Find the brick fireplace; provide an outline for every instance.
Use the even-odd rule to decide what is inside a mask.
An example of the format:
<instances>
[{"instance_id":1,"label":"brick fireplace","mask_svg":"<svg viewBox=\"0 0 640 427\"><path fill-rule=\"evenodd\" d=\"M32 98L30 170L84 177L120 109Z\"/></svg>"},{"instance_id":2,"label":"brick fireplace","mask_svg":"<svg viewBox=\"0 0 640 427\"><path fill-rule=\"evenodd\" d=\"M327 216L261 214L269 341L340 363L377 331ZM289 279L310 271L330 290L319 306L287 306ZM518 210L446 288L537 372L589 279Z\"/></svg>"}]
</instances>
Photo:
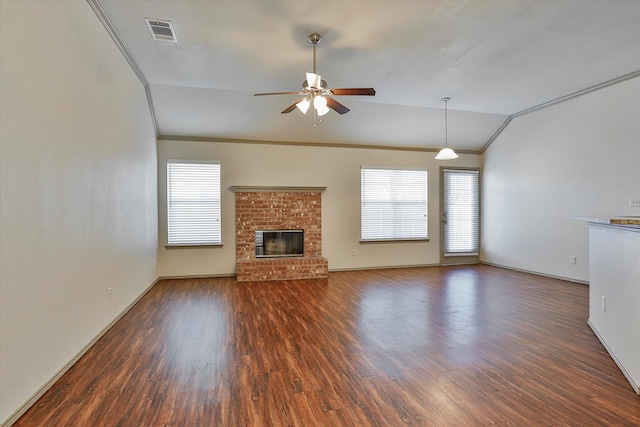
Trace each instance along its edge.
<instances>
[{"instance_id":1,"label":"brick fireplace","mask_svg":"<svg viewBox=\"0 0 640 427\"><path fill-rule=\"evenodd\" d=\"M321 196L326 187L311 187L233 186L229 188L236 193L236 247L237 281L312 279L328 277L328 261L322 255ZM256 233L260 230L304 230L304 247L303 256L256 258Z\"/></svg>"}]
</instances>

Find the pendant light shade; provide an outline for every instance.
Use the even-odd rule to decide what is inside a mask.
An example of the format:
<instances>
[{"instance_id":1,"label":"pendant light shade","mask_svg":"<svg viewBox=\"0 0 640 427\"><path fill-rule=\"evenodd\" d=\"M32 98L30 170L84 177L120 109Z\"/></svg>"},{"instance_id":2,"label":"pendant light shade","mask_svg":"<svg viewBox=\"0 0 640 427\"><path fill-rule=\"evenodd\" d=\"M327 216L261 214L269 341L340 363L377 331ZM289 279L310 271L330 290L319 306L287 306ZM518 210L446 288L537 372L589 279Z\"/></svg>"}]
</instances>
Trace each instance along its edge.
<instances>
[{"instance_id":1,"label":"pendant light shade","mask_svg":"<svg viewBox=\"0 0 640 427\"><path fill-rule=\"evenodd\" d=\"M455 153L455 151L450 148L446 147L440 150L440 151L435 157L436 160L451 160L455 159L459 157L459 155Z\"/></svg>"},{"instance_id":2,"label":"pendant light shade","mask_svg":"<svg viewBox=\"0 0 640 427\"><path fill-rule=\"evenodd\" d=\"M436 160L452 160L458 158L459 156L454 150L448 147L448 101L450 100L449 96L442 99L445 103L445 148L441 149L435 157Z\"/></svg>"}]
</instances>

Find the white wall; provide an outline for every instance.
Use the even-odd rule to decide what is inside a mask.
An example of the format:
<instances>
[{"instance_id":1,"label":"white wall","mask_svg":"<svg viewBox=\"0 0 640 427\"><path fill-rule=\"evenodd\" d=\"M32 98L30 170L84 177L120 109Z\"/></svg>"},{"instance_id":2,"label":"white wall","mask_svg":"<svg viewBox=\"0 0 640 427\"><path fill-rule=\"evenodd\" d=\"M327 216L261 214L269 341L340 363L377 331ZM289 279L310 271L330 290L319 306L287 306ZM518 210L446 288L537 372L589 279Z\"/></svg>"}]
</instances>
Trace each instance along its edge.
<instances>
[{"instance_id":1,"label":"white wall","mask_svg":"<svg viewBox=\"0 0 640 427\"><path fill-rule=\"evenodd\" d=\"M435 153L351 148L322 148L318 147L216 142L159 140L158 145L159 221L160 225L159 276L226 275L235 274L235 194L227 188L232 185L307 186L324 186L328 188L322 195L323 256L328 259L330 270L365 268L373 267L439 264L440 260L439 197L440 166L456 166L479 167L480 155L463 155L455 161L441 162L434 160ZM429 242L360 244L360 166L423 167L428 168L429 192ZM222 248L166 249L166 159L196 159L217 160L221 161L222 198ZM352 249L356 249L357 256L352 256ZM309 132L314 132L310 125Z\"/></svg>"},{"instance_id":2,"label":"white wall","mask_svg":"<svg viewBox=\"0 0 640 427\"><path fill-rule=\"evenodd\" d=\"M1 166L0 375L0 420L7 421L128 306L155 281L157 274L152 262L157 253L157 165L155 137L143 87L88 4L83 1L0 1L0 47L1 104L0 149ZM113 287L112 300L107 295L108 287Z\"/></svg>"},{"instance_id":3,"label":"white wall","mask_svg":"<svg viewBox=\"0 0 640 427\"><path fill-rule=\"evenodd\" d=\"M629 198L640 198L640 78L636 78L515 119L486 151L482 177L482 242L481 261L581 281L588 281L588 233L586 223L568 220L570 216L604 218L623 215L640 215L640 209L629 207ZM570 256L577 256L577 264L570 265Z\"/></svg>"}]
</instances>

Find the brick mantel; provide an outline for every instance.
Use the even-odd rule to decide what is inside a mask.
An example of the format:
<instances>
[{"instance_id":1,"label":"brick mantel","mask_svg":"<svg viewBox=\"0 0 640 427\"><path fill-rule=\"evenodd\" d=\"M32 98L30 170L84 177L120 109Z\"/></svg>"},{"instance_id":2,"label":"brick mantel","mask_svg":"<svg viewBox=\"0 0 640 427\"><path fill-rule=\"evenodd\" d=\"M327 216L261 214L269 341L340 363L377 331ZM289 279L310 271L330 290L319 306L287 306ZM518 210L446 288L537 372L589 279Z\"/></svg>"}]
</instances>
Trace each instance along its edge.
<instances>
[{"instance_id":1,"label":"brick mantel","mask_svg":"<svg viewBox=\"0 0 640 427\"><path fill-rule=\"evenodd\" d=\"M317 278L326 278L328 274L328 260L322 256L321 196L326 187L255 186L254 186L231 186L230 190L236 192L236 257L238 281L268 280L283 280ZM304 257L256 258L255 234L256 230L276 230L299 229L304 230Z\"/></svg>"},{"instance_id":2,"label":"brick mantel","mask_svg":"<svg viewBox=\"0 0 640 427\"><path fill-rule=\"evenodd\" d=\"M229 189L237 193L240 192L299 192L320 193L324 191L328 187L314 187L292 186L230 186Z\"/></svg>"}]
</instances>

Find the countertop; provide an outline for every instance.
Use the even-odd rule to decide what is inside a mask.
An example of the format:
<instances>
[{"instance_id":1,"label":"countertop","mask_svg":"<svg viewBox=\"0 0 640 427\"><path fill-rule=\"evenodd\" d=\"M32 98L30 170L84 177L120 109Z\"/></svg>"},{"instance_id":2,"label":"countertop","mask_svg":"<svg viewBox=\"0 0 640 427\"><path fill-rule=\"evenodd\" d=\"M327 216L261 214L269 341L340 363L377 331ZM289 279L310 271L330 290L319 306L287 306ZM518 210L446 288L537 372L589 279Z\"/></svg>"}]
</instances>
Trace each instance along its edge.
<instances>
[{"instance_id":1,"label":"countertop","mask_svg":"<svg viewBox=\"0 0 640 427\"><path fill-rule=\"evenodd\" d=\"M573 217L569 218L574 220L588 222L593 223L615 225L634 228L640 228L640 216L619 216L621 217L605 218L595 218Z\"/></svg>"}]
</instances>

